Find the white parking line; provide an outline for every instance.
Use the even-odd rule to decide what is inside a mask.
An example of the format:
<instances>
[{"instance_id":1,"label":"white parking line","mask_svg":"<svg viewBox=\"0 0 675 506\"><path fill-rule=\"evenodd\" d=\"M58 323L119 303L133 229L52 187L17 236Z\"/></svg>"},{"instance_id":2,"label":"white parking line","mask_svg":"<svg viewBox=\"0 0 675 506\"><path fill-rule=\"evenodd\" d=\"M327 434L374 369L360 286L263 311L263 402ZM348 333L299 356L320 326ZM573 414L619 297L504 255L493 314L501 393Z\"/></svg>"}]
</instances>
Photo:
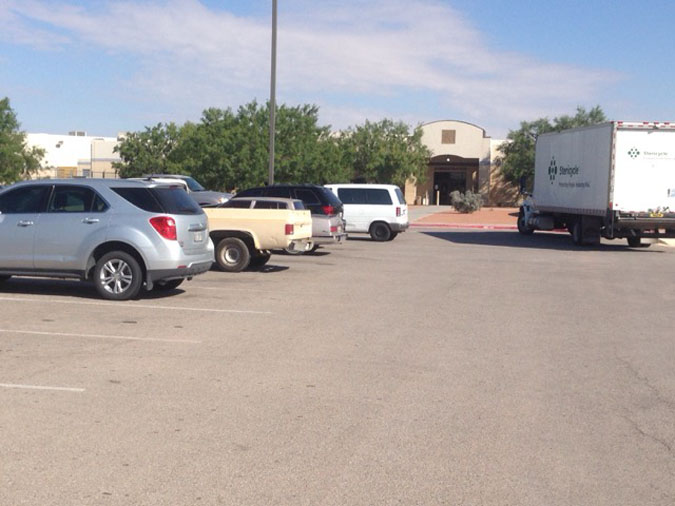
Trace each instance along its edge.
<instances>
[{"instance_id":1,"label":"white parking line","mask_svg":"<svg viewBox=\"0 0 675 506\"><path fill-rule=\"evenodd\" d=\"M107 335L87 334L66 333L58 332L30 331L9 329L8 329L0 329L0 333L13 333L37 335L56 336L75 337L99 339L130 340L128 341L145 341L156 342L175 343L201 344L203 341L175 339L151 338Z\"/></svg>"},{"instance_id":2,"label":"white parking line","mask_svg":"<svg viewBox=\"0 0 675 506\"><path fill-rule=\"evenodd\" d=\"M225 290L221 287L217 287L201 286L195 285L190 287L190 289L211 290L215 291L228 292L249 292L266 293L270 293L270 288L237 288L229 287ZM280 290L274 289L273 294L292 294L297 295L297 291L291 290ZM303 295L319 295L320 292L315 292L303 290Z\"/></svg>"},{"instance_id":3,"label":"white parking line","mask_svg":"<svg viewBox=\"0 0 675 506\"><path fill-rule=\"evenodd\" d=\"M4 388L17 389L47 390L54 391L60 391L73 392L80 393L86 390L83 388L60 387L46 386L30 385L18 384L14 384L0 383L0 387Z\"/></svg>"},{"instance_id":4,"label":"white parking line","mask_svg":"<svg viewBox=\"0 0 675 506\"><path fill-rule=\"evenodd\" d=\"M75 301L47 299L32 299L8 297L0 297L0 301L23 302L42 303L50 303L84 305L88 305L110 307L126 307L137 308L156 309L178 311L191 311L204 312L225 313L248 314L253 314L268 315L274 313L267 311L241 310L227 309L196 308L176 306L160 306L152 305L111 302L110 303L102 302Z\"/></svg>"}]
</instances>

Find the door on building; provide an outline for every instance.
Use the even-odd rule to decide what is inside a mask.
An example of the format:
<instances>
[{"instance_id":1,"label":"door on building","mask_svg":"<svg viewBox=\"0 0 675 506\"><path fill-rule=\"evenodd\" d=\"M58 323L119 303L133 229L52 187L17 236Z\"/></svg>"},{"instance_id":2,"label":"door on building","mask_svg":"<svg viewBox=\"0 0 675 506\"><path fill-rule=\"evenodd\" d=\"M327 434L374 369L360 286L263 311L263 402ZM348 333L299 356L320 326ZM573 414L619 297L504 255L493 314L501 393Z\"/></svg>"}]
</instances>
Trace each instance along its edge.
<instances>
[{"instance_id":1,"label":"door on building","mask_svg":"<svg viewBox=\"0 0 675 506\"><path fill-rule=\"evenodd\" d=\"M434 193L433 197L435 205L451 205L450 193L457 191L464 193L466 190L466 171L436 171L434 174Z\"/></svg>"}]
</instances>

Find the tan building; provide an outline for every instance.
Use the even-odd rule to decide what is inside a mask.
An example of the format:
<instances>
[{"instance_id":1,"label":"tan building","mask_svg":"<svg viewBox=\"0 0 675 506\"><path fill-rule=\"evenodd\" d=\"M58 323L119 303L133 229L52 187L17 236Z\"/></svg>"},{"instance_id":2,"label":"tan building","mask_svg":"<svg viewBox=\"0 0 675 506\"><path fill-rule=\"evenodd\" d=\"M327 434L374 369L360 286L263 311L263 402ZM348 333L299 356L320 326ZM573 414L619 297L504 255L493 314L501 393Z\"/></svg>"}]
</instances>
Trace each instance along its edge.
<instances>
[{"instance_id":1,"label":"tan building","mask_svg":"<svg viewBox=\"0 0 675 506\"><path fill-rule=\"evenodd\" d=\"M410 204L450 205L450 192L456 191L480 193L483 197L484 204L489 206L512 205L517 199L517 189L511 185L505 184L499 173L497 165L497 148L505 141L493 139L485 134L485 130L475 125L466 122L453 120L441 120L422 125L423 134L422 141L431 152L426 181L420 184L409 182L405 189L406 200Z\"/></svg>"}]
</instances>

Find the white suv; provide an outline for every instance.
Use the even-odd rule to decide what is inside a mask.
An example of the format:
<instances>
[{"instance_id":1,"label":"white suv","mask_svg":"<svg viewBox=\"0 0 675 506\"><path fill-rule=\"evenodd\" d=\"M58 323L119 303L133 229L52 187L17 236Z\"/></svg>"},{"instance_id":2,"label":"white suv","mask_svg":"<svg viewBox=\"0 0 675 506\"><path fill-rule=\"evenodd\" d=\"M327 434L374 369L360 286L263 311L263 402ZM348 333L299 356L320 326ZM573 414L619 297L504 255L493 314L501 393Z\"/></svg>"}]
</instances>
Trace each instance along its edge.
<instances>
[{"instance_id":1,"label":"white suv","mask_svg":"<svg viewBox=\"0 0 675 506\"><path fill-rule=\"evenodd\" d=\"M340 200L343 204L346 232L351 233L369 233L374 241L387 241L392 240L401 232L405 231L409 226L407 206L401 189L395 185L379 184L330 184L325 186L331 190Z\"/></svg>"}]
</instances>

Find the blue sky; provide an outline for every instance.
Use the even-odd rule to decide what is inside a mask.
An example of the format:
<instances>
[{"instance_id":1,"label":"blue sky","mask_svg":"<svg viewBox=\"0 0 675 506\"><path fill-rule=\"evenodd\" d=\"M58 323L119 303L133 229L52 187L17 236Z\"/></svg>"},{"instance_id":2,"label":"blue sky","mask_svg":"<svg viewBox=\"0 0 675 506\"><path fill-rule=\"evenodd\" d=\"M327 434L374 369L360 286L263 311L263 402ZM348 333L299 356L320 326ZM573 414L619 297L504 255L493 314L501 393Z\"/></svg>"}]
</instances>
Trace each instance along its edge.
<instances>
[{"instance_id":1,"label":"blue sky","mask_svg":"<svg viewBox=\"0 0 675 506\"><path fill-rule=\"evenodd\" d=\"M320 121L337 129L389 117L412 125L442 119L457 119L481 125L493 138L502 138L521 121L573 112L578 104L589 108L600 104L610 119L675 121L673 42L670 33L675 15L675 2L668 0L631 1L419 0L279 0L279 32L277 101L292 105L312 102L320 107ZM235 108L256 98L261 103L269 98L271 0L115 0L0 0L0 97L8 96L24 131L54 133L83 129L92 135L114 135L119 131L134 131L161 122L197 121L207 107Z\"/></svg>"}]
</instances>

